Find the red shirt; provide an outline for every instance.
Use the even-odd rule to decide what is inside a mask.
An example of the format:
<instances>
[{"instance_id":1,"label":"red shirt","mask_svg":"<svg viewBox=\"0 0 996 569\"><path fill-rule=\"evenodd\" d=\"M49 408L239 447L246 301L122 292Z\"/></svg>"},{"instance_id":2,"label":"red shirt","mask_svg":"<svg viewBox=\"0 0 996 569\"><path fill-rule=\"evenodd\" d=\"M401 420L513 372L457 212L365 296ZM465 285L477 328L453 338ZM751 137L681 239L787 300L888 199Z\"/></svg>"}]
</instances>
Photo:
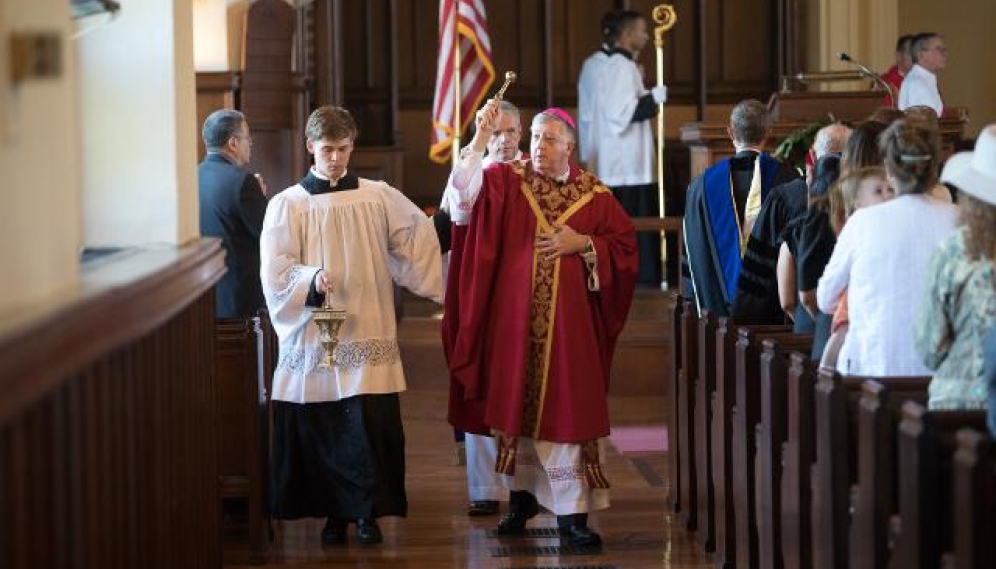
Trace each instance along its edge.
<instances>
[{"instance_id":1,"label":"red shirt","mask_svg":"<svg viewBox=\"0 0 996 569\"><path fill-rule=\"evenodd\" d=\"M897 108L900 89L904 78L904 74L901 74L897 66L893 64L881 77L889 84L892 89L892 96L886 95L883 100L883 106L894 108Z\"/></svg>"}]
</instances>

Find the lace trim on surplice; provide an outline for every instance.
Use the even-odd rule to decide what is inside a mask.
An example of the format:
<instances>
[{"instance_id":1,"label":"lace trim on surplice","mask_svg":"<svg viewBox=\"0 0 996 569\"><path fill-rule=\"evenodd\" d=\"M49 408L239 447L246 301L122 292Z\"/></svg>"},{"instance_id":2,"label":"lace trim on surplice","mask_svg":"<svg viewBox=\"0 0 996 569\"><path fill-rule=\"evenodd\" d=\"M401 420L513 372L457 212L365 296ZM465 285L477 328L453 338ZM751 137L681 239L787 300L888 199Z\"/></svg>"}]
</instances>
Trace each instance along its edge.
<instances>
[{"instance_id":1,"label":"lace trim on surplice","mask_svg":"<svg viewBox=\"0 0 996 569\"><path fill-rule=\"evenodd\" d=\"M366 366L392 365L400 362L400 349L396 339L371 339L347 342L340 342L336 347L334 354L336 368L341 369L354 369ZM324 356L324 349L318 344L306 349L280 347L280 356L277 366L277 371L292 373L299 373L310 374L319 370L319 365Z\"/></svg>"},{"instance_id":2,"label":"lace trim on surplice","mask_svg":"<svg viewBox=\"0 0 996 569\"><path fill-rule=\"evenodd\" d=\"M285 302L292 294L301 280L308 278L308 272L303 265L293 265L286 273L283 280L283 285L272 293L277 302Z\"/></svg>"}]
</instances>

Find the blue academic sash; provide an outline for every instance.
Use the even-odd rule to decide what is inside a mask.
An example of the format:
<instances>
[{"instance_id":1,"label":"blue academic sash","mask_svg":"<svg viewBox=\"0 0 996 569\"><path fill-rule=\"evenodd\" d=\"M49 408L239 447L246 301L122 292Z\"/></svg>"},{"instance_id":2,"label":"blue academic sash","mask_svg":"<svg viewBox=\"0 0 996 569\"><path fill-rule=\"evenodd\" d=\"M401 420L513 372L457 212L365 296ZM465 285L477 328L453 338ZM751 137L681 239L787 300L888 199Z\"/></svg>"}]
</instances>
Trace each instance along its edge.
<instances>
[{"instance_id":1,"label":"blue academic sash","mask_svg":"<svg viewBox=\"0 0 996 569\"><path fill-rule=\"evenodd\" d=\"M730 159L725 159L705 171L703 178L705 201L709 217L709 225L716 250L716 256L725 286L727 301L731 303L737 289L738 280L742 265L741 246L741 228L732 189ZM759 153L757 159L761 161L762 189L762 205L766 198L779 168L779 162L767 153Z\"/></svg>"}]
</instances>

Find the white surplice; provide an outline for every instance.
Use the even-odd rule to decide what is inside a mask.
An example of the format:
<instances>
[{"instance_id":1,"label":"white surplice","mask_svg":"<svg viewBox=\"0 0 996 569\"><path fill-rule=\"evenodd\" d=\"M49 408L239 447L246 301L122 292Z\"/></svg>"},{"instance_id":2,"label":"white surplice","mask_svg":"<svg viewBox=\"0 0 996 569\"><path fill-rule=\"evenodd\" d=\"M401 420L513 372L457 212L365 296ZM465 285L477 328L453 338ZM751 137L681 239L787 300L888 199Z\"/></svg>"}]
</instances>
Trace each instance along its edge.
<instances>
[{"instance_id":1,"label":"white surplice","mask_svg":"<svg viewBox=\"0 0 996 569\"><path fill-rule=\"evenodd\" d=\"M313 195L297 184L276 195L268 204L261 239L261 279L270 317L280 340L280 359L273 378L272 399L297 403L336 401L357 395L395 393L406 390L397 339L393 287L395 282L416 294L441 303L443 291L440 245L431 219L401 193L385 183L360 179L358 188ZM347 310L347 318L339 333L340 343L336 350L336 365L331 370L318 367L324 352L318 341L318 329L311 317L314 309L305 305L314 276L323 266L331 279L333 307Z\"/></svg>"}]
</instances>

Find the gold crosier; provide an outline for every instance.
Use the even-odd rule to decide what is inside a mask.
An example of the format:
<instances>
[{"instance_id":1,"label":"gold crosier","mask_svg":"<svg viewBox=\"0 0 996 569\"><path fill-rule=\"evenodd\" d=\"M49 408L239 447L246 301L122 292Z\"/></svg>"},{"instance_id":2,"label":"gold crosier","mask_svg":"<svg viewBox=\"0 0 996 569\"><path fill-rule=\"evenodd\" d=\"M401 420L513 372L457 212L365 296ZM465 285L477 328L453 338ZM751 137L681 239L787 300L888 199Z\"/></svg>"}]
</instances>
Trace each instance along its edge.
<instances>
[{"instance_id":1,"label":"gold crosier","mask_svg":"<svg viewBox=\"0 0 996 569\"><path fill-rule=\"evenodd\" d=\"M669 4L661 4L654 7L652 11L652 17L656 25L654 29L654 40L656 55L656 81L658 86L664 86L664 34L677 23L677 17L674 7ZM659 214L661 221L665 218L664 148L665 144L665 115L664 102L660 102L658 106L657 137L657 167ZM662 269L666 275L667 257L666 234L663 226L660 231ZM667 286L666 276L662 283L662 289Z\"/></svg>"}]
</instances>

